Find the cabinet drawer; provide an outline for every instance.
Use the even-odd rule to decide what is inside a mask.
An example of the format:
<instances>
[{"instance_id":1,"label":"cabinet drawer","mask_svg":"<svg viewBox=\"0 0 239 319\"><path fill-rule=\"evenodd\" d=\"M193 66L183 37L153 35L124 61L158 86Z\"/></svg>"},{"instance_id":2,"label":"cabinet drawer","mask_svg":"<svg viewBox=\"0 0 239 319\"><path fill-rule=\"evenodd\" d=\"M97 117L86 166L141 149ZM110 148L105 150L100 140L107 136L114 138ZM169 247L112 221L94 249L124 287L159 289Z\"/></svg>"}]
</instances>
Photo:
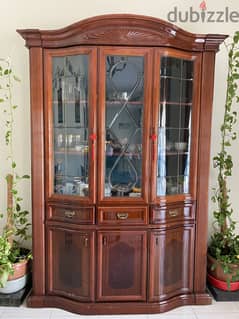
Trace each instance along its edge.
<instances>
[{"instance_id":1,"label":"cabinet drawer","mask_svg":"<svg viewBox=\"0 0 239 319\"><path fill-rule=\"evenodd\" d=\"M151 210L150 219L151 223L155 224L159 223L168 222L172 222L175 220L186 219L190 219L194 218L194 210L192 205L188 205L190 206L181 206L163 207L165 208L159 207L153 207Z\"/></svg>"},{"instance_id":2,"label":"cabinet drawer","mask_svg":"<svg viewBox=\"0 0 239 319\"><path fill-rule=\"evenodd\" d=\"M147 224L148 219L147 216L147 207L140 207L135 208L129 207L120 207L118 208L105 207L101 208L98 208L98 222L99 224L110 225L120 225L143 224Z\"/></svg>"},{"instance_id":3,"label":"cabinet drawer","mask_svg":"<svg viewBox=\"0 0 239 319\"><path fill-rule=\"evenodd\" d=\"M88 224L94 224L94 219L95 221L94 214L94 208L92 207L84 207L80 208L68 207L62 207L50 206L48 210L48 218L53 220L60 221L75 223Z\"/></svg>"}]
</instances>

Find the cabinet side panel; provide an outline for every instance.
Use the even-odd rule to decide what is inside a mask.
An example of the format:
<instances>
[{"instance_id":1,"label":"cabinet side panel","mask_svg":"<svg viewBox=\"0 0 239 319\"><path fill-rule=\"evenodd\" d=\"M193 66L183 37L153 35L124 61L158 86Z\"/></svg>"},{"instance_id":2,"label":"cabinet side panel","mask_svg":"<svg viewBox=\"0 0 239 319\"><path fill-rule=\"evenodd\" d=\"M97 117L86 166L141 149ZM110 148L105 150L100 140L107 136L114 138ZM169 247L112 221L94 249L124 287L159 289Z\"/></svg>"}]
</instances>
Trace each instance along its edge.
<instances>
[{"instance_id":1,"label":"cabinet side panel","mask_svg":"<svg viewBox=\"0 0 239 319\"><path fill-rule=\"evenodd\" d=\"M45 248L44 227L44 143L43 104L43 73L42 48L30 48L30 67L31 89L31 130L32 138L31 142L32 162L32 213L33 235L33 295L43 295L45 292L45 256L44 252Z\"/></svg>"},{"instance_id":2,"label":"cabinet side panel","mask_svg":"<svg viewBox=\"0 0 239 319\"><path fill-rule=\"evenodd\" d=\"M197 186L198 184L197 193L197 203L196 220L197 218L195 253L195 274L194 289L196 293L205 292L206 284L206 256L207 252L208 220L208 184L209 178L210 156L210 148L211 126L212 113L213 93L214 74L215 52L203 52L202 73L202 77L201 102L200 117L199 146L198 171Z\"/></svg>"}]
</instances>

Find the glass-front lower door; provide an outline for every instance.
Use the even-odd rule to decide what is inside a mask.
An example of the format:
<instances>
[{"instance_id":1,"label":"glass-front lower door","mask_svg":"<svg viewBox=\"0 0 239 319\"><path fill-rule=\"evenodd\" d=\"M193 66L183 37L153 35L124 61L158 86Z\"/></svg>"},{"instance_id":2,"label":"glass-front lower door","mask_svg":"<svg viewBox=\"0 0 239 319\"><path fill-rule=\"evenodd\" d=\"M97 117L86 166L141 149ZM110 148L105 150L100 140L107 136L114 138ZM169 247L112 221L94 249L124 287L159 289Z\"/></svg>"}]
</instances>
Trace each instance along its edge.
<instances>
[{"instance_id":1,"label":"glass-front lower door","mask_svg":"<svg viewBox=\"0 0 239 319\"><path fill-rule=\"evenodd\" d=\"M51 161L48 168L49 174L49 195L58 196L67 196L93 199L93 188L95 165L92 156L94 146L90 142L90 137L94 132L93 122L94 124L95 108L94 97L96 94L95 85L91 78L91 70L93 62L94 51L84 49L82 50L66 50L60 53L53 50L48 54L46 59L47 67L51 68L51 79L48 79L48 85L51 89L46 90L48 95L47 100L48 104L52 111L47 113L49 114L47 136L49 143L47 151L48 157Z\"/></svg>"},{"instance_id":2,"label":"glass-front lower door","mask_svg":"<svg viewBox=\"0 0 239 319\"><path fill-rule=\"evenodd\" d=\"M103 86L100 99L102 109L101 120L103 133L102 138L101 162L102 174L101 187L102 191L101 198L108 199L118 198L141 199L145 197L145 161L147 157L145 150L147 147L144 137L148 129L148 121L149 115L147 111L149 100L149 50L139 50L119 49L117 50L104 50L101 56L102 80Z\"/></svg>"},{"instance_id":3,"label":"glass-front lower door","mask_svg":"<svg viewBox=\"0 0 239 319\"><path fill-rule=\"evenodd\" d=\"M155 134L157 137L157 143L154 148L156 163L156 170L153 172L156 177L154 192L157 197L169 195L183 195L195 193L194 184L196 171L196 167L197 141L197 128L198 96L195 89L197 85L199 74L197 57L188 55L179 56L175 54L164 56L158 55L158 61L157 65L159 74L158 87L158 101L154 105L154 120Z\"/></svg>"}]
</instances>

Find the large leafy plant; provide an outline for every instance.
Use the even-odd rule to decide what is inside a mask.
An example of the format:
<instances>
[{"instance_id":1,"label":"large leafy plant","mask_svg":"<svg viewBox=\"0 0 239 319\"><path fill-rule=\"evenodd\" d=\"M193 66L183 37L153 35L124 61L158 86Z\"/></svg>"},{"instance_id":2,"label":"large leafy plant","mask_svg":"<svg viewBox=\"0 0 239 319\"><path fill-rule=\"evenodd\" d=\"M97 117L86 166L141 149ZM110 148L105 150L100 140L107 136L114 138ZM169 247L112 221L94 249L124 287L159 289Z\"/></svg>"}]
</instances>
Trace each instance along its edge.
<instances>
[{"instance_id":1,"label":"large leafy plant","mask_svg":"<svg viewBox=\"0 0 239 319\"><path fill-rule=\"evenodd\" d=\"M218 206L213 213L214 217L214 230L209 247L209 254L217 260L221 265L225 274L232 274L232 281L239 280L239 270L235 272L235 271L231 264L239 264L239 235L236 234L235 229L236 222L233 218L233 210L230 198L230 189L228 186L228 177L232 176L233 161L230 151L233 141L235 141L237 137L236 126L238 113L236 112L239 102L239 30L234 35L233 40L230 44L226 45L228 52L228 63L227 86L226 96L223 120L222 124L220 128L221 138L220 150L213 159L215 169L216 167L218 173L217 178L217 186L213 189L214 193L212 197L213 202ZM230 284L230 279L228 279L228 284ZM216 264L211 267L216 267Z\"/></svg>"},{"instance_id":2,"label":"large leafy plant","mask_svg":"<svg viewBox=\"0 0 239 319\"><path fill-rule=\"evenodd\" d=\"M20 197L18 187L20 182L25 179L29 179L29 175L24 175L20 176L17 172L17 165L14 156L13 144L14 134L14 113L18 106L13 101L13 94L14 84L20 80L18 78L14 73L11 67L10 61L7 59L0 59L0 105L2 112L2 119L1 123L4 127L5 132L4 137L7 150L7 160L9 168L9 172L5 178L6 180L8 192L7 205L6 212L1 212L1 217L6 220L2 233L0 236L0 287L4 286L8 278L8 275L13 273L13 264L24 258L30 258L31 254L21 247L23 247L25 242L30 238L30 224L28 221L29 211L22 209L21 204L23 198Z\"/></svg>"}]
</instances>

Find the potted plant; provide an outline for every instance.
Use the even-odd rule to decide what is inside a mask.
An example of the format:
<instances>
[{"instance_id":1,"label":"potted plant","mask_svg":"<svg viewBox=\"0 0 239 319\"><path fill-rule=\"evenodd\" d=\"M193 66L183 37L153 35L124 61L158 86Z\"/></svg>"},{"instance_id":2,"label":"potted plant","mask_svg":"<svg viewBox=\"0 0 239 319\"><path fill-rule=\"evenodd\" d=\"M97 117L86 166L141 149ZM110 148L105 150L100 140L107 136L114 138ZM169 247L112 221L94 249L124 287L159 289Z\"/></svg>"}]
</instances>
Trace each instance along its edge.
<instances>
[{"instance_id":1,"label":"potted plant","mask_svg":"<svg viewBox=\"0 0 239 319\"><path fill-rule=\"evenodd\" d=\"M9 164L9 172L6 177L7 191L7 207L5 213L1 213L1 217L6 221L0 236L0 293L7 293L14 292L23 288L26 283L27 278L28 264L29 259L31 259L31 251L24 247L24 243L30 238L29 231L30 224L28 221L29 212L21 207L22 198L19 195L18 187L20 182L25 179L29 179L28 175L21 176L17 173L16 168L17 166L14 157L13 147L14 129L14 112L17 107L13 102L13 92L14 82L19 81L19 79L13 74L9 59L0 59L0 106L2 109L2 114L1 118L4 119L5 131L5 142L7 150L7 160Z\"/></svg>"},{"instance_id":2,"label":"potted plant","mask_svg":"<svg viewBox=\"0 0 239 319\"><path fill-rule=\"evenodd\" d=\"M209 282L218 288L225 290L232 290L239 289L239 283L234 283L239 280L239 236L235 231L235 222L233 218L233 210L230 198L230 189L228 186L228 177L232 175L233 162L230 150L232 143L237 137L235 129L235 125L237 121L237 112L235 109L239 101L239 39L239 30L234 35L232 43L226 46L228 50L228 62L227 85L226 96L223 120L220 130L221 136L220 150L213 159L214 165L218 172L217 179L217 186L213 189L214 193L212 197L213 202L218 206L213 213L214 217L214 233L212 234L208 249L208 278Z\"/></svg>"}]
</instances>

